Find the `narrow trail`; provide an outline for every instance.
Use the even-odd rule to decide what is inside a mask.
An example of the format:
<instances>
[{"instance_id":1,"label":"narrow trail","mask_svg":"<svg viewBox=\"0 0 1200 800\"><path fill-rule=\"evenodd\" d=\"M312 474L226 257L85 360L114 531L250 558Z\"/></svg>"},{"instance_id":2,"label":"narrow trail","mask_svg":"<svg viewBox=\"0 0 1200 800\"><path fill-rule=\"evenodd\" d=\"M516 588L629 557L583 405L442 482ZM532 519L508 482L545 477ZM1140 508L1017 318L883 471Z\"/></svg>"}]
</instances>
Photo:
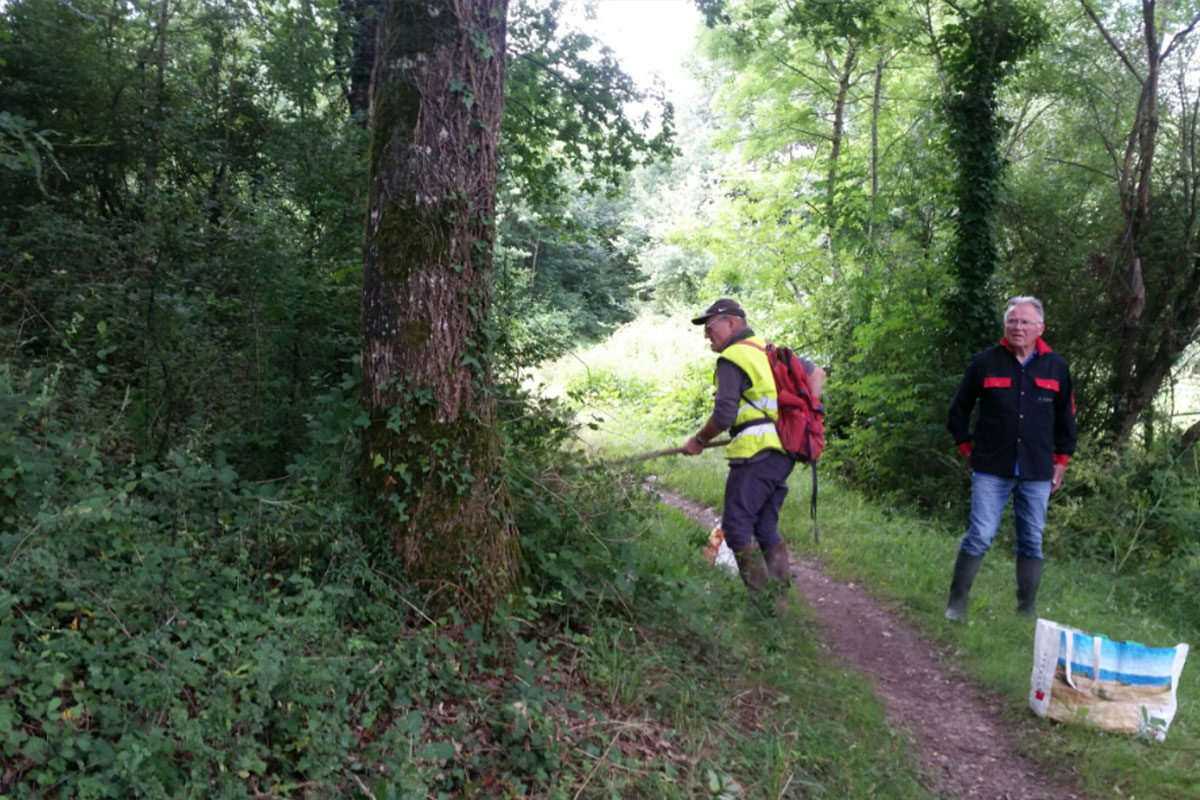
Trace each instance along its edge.
<instances>
[{"instance_id":1,"label":"narrow trail","mask_svg":"<svg viewBox=\"0 0 1200 800\"><path fill-rule=\"evenodd\" d=\"M793 557L791 566L794 588L817 616L824 642L841 664L871 679L894 727L903 732L917 754L923 772L942 797L976 800L1066 800L1079 797L1066 775L1048 776L1042 767L1019 753L1013 745L1013 733L1005 726L995 705L974 684L949 672L938 662L936 647L922 640L901 620L853 583L840 582L825 575L816 561ZM657 487L661 501L675 507L709 530L720 517L714 510Z\"/></svg>"}]
</instances>

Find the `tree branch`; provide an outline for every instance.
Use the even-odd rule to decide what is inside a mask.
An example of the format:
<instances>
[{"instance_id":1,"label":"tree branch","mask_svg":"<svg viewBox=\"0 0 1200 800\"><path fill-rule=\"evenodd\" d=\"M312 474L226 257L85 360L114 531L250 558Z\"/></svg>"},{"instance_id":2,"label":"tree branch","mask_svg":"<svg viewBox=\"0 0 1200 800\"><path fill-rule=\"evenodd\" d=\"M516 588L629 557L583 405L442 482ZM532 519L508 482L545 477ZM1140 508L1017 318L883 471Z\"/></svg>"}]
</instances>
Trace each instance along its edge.
<instances>
[{"instance_id":1,"label":"tree branch","mask_svg":"<svg viewBox=\"0 0 1200 800\"><path fill-rule=\"evenodd\" d=\"M1080 0L1080 2L1086 12L1106 40L1139 83L1144 85L1145 80L1139 73L1118 43L1114 40L1096 14L1085 0Z\"/></svg>"},{"instance_id":2,"label":"tree branch","mask_svg":"<svg viewBox=\"0 0 1200 800\"><path fill-rule=\"evenodd\" d=\"M1186 28L1173 36L1170 43L1162 53L1160 61L1165 60L1177 45L1181 43L1190 33L1200 21L1200 14L1197 14Z\"/></svg>"},{"instance_id":3,"label":"tree branch","mask_svg":"<svg viewBox=\"0 0 1200 800\"><path fill-rule=\"evenodd\" d=\"M1111 179L1112 175L1108 174L1088 165L1072 161L1054 158L1047 155L1044 160L1050 162L1079 168L1099 175L1107 179Z\"/></svg>"}]
</instances>

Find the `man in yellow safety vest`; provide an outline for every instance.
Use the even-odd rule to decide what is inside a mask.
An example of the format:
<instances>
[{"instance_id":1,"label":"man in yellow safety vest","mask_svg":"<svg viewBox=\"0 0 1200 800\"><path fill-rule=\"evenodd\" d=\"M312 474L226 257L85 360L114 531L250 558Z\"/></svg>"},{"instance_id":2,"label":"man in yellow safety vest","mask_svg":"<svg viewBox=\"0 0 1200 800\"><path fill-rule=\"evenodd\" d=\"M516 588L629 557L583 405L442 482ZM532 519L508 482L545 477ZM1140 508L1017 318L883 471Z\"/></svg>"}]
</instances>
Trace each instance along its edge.
<instances>
[{"instance_id":1,"label":"man in yellow safety vest","mask_svg":"<svg viewBox=\"0 0 1200 800\"><path fill-rule=\"evenodd\" d=\"M729 464L721 522L725 538L737 561L739 572L752 597L761 592L769 581L779 584L776 605L779 614L785 613L790 577L788 550L777 525L781 507L788 492L787 481L795 462L783 447L775 424L778 416L776 387L764 343L748 326L745 312L737 301L722 297L691 321L703 326L712 350L719 354L713 379L716 389L713 411L701 429L685 443L682 451L689 456L701 454L704 444L728 428L733 439L725 451ZM814 396L819 398L825 372L811 361L802 359Z\"/></svg>"}]
</instances>

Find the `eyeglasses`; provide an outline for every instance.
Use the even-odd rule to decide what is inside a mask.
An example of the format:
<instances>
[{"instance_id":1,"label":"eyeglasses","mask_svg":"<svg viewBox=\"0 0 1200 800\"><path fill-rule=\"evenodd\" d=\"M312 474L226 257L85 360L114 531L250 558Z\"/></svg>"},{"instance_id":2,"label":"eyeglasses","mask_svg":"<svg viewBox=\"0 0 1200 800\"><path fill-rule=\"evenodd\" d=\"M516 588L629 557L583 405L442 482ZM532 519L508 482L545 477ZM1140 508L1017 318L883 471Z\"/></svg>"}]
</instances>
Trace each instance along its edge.
<instances>
[{"instance_id":1,"label":"eyeglasses","mask_svg":"<svg viewBox=\"0 0 1200 800\"><path fill-rule=\"evenodd\" d=\"M1017 328L1030 328L1037 327L1043 324L1041 321L1033 320L1015 319L1011 318L1005 320L1005 326Z\"/></svg>"},{"instance_id":2,"label":"eyeglasses","mask_svg":"<svg viewBox=\"0 0 1200 800\"><path fill-rule=\"evenodd\" d=\"M715 317L704 325L704 332L705 336L711 338L713 328L717 323L721 321L722 317Z\"/></svg>"}]
</instances>

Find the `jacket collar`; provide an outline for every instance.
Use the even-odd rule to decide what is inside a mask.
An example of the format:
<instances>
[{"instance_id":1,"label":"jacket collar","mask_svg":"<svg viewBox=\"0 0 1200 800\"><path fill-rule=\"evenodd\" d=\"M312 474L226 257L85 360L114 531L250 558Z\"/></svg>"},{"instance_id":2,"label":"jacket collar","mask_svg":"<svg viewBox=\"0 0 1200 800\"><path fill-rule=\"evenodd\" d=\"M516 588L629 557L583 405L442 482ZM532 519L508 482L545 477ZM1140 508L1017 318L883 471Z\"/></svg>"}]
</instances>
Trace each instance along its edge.
<instances>
[{"instance_id":1,"label":"jacket collar","mask_svg":"<svg viewBox=\"0 0 1200 800\"><path fill-rule=\"evenodd\" d=\"M1048 344L1040 337L1035 341L1035 350L1036 354L1041 355L1048 353L1053 352ZM1010 352L1014 352L1012 345L1008 342L1006 337L1000 340L1000 345L1002 346Z\"/></svg>"},{"instance_id":2,"label":"jacket collar","mask_svg":"<svg viewBox=\"0 0 1200 800\"><path fill-rule=\"evenodd\" d=\"M754 334L752 330L749 326L744 326L734 333L724 347L721 352L739 341L752 337Z\"/></svg>"}]
</instances>

